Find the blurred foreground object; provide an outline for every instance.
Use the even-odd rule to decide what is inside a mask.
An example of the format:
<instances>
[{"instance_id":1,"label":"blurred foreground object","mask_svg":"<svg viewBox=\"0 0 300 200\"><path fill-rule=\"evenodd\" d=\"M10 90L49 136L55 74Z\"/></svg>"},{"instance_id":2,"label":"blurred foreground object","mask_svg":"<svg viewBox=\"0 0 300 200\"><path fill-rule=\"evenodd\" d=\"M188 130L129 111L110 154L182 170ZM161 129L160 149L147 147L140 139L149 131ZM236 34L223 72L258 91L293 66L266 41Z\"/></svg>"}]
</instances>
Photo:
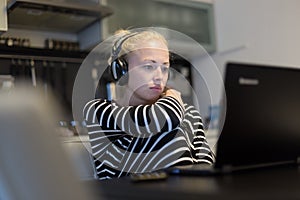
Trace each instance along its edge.
<instances>
[{"instance_id":1,"label":"blurred foreground object","mask_svg":"<svg viewBox=\"0 0 300 200\"><path fill-rule=\"evenodd\" d=\"M49 98L46 102L39 93L37 88L24 87L19 89L15 88L8 93L0 92L0 158L1 162L0 167L0 199L10 200L11 199L34 200L73 199L91 199L87 196L87 192L83 187L75 173L73 168L67 157L55 132L55 120L59 113L55 104Z\"/></svg>"}]
</instances>

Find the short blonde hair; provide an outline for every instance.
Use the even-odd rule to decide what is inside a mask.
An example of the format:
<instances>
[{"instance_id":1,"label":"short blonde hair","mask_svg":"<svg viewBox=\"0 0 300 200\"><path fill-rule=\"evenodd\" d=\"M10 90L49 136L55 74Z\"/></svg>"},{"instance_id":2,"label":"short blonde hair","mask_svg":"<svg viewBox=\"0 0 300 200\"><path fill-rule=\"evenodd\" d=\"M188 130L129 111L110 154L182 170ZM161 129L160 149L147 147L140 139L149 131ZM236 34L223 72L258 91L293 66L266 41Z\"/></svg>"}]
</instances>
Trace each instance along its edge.
<instances>
[{"instance_id":1,"label":"short blonde hair","mask_svg":"<svg viewBox=\"0 0 300 200\"><path fill-rule=\"evenodd\" d=\"M119 48L119 52L117 52L119 58L120 57L125 55L133 51L138 49L141 44L154 40L159 41L166 45L167 48L168 46L168 45L167 41L163 35L153 30L146 30L138 32L134 32L127 30L120 29L122 30L118 30L115 34L117 36L117 40L116 41L120 40L125 39L120 45L122 46L116 48Z\"/></svg>"}]
</instances>

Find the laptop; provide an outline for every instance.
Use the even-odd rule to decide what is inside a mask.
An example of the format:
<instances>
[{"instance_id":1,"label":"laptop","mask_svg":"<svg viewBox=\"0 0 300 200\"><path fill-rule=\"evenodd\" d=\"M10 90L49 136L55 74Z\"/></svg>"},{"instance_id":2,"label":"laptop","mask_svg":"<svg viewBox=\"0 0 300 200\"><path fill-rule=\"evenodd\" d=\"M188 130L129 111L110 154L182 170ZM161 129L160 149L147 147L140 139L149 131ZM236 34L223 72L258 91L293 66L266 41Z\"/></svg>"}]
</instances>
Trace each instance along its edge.
<instances>
[{"instance_id":1,"label":"laptop","mask_svg":"<svg viewBox=\"0 0 300 200\"><path fill-rule=\"evenodd\" d=\"M214 166L198 165L191 165L171 168L171 173L176 174L191 174L206 175L228 173L243 170L285 164L293 164L297 165L300 161L300 69L278 66L231 62L226 64L225 77L225 85L227 108L222 110L221 114L225 115L224 126L219 137L216 148L216 161Z\"/></svg>"}]
</instances>

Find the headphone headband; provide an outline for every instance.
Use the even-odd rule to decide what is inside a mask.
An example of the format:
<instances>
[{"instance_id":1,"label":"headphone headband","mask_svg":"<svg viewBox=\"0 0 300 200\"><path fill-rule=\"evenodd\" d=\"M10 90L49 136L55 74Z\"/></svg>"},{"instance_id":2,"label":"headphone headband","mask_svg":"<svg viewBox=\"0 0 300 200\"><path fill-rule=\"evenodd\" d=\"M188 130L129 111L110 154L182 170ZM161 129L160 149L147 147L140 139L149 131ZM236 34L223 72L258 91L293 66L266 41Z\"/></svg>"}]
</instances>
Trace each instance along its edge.
<instances>
[{"instance_id":1,"label":"headphone headband","mask_svg":"<svg viewBox=\"0 0 300 200\"><path fill-rule=\"evenodd\" d=\"M119 54L121 51L123 43L129 38L134 36L138 34L138 32L132 32L120 37L114 44L112 48L111 58L113 62L115 60L119 57Z\"/></svg>"}]
</instances>

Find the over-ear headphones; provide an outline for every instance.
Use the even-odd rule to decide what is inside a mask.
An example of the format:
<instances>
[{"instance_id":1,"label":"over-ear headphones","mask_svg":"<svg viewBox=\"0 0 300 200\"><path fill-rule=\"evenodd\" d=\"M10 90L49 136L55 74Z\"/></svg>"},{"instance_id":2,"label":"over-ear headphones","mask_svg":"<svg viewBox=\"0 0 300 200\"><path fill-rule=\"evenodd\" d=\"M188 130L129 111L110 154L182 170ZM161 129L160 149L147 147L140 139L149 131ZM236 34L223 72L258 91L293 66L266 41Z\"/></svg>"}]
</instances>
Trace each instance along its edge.
<instances>
[{"instance_id":1,"label":"over-ear headphones","mask_svg":"<svg viewBox=\"0 0 300 200\"><path fill-rule=\"evenodd\" d=\"M123 55L120 56L119 53L121 52L123 43L129 38L134 36L138 34L138 32L134 32L125 35L119 38L114 44L112 48L111 59L112 61L110 66L111 68L111 72L114 80L117 81L128 72L128 65ZM126 79L121 81L124 85L124 83L127 80L126 77L123 78Z\"/></svg>"}]
</instances>

